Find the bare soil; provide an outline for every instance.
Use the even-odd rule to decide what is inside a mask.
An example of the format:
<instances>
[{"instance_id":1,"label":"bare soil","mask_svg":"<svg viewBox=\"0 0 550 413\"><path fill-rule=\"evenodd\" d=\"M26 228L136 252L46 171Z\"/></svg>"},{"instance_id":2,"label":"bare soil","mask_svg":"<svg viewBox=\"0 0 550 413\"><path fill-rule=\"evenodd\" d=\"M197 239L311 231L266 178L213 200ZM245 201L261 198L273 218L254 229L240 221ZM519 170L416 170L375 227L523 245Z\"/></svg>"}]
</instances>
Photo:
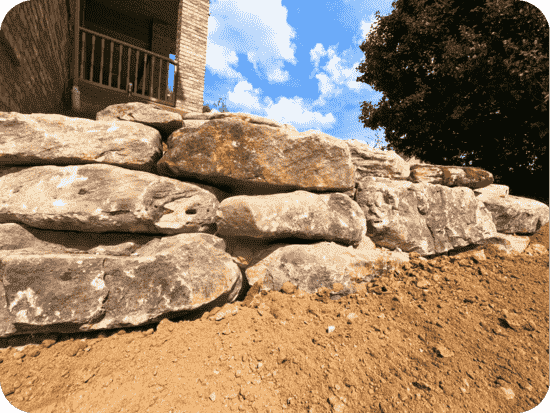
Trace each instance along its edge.
<instances>
[{"instance_id":1,"label":"bare soil","mask_svg":"<svg viewBox=\"0 0 550 413\"><path fill-rule=\"evenodd\" d=\"M394 271L386 271L376 283L367 284L365 292L331 301L328 290L311 296L299 291L259 293L257 286L251 289L244 300L224 309L238 308L222 318L219 309L170 321L164 320L157 325L109 332L22 337L0 340L0 384L7 400L18 409L29 412L104 412L418 412L525 412L535 407L545 398L549 383L549 255L508 255L490 246L484 250L488 260L479 261L462 253L454 256L443 256L426 263L413 254L409 263ZM547 225L530 237L532 242L549 247L549 234ZM18 351L15 346L36 342Z\"/></svg>"}]
</instances>

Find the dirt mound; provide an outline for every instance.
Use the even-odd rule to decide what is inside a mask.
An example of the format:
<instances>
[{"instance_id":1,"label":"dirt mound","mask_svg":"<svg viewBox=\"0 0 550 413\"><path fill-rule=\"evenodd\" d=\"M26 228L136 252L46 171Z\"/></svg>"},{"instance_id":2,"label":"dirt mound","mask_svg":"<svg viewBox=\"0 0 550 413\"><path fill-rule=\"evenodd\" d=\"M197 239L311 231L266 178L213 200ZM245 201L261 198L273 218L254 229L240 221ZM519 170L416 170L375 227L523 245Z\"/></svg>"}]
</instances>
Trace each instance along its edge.
<instances>
[{"instance_id":1,"label":"dirt mound","mask_svg":"<svg viewBox=\"0 0 550 413\"><path fill-rule=\"evenodd\" d=\"M328 290L312 296L295 290L257 294L257 288L251 289L244 301L229 307L223 319L216 309L201 317L193 315L183 319L162 322L156 326L109 332L0 340L0 383L8 401L18 409L35 412L276 412L524 412L538 405L548 391L549 347L549 259L548 255L507 255L492 247L485 249L487 260L479 260L464 253L425 262L416 257L397 271L388 272L379 280L366 286L365 292L336 301L329 300ZM530 237L532 242L550 246L547 225ZM13 347L30 342L42 343L26 346L21 352Z\"/></svg>"}]
</instances>

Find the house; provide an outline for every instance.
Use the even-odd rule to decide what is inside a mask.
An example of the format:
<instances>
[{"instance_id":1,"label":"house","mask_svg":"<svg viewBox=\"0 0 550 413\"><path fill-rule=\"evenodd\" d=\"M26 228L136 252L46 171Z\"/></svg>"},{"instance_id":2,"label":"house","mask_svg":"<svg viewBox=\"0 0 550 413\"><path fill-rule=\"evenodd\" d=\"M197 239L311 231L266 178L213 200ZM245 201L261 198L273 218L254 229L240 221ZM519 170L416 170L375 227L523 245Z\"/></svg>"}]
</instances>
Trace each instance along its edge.
<instances>
[{"instance_id":1,"label":"house","mask_svg":"<svg viewBox=\"0 0 550 413\"><path fill-rule=\"evenodd\" d=\"M30 0L19 4L9 11L2 23L0 34L0 111L14 111L22 113L54 113L95 119L95 113L112 104L134 101L149 103L182 113L202 111L208 30L209 0ZM174 72L173 93L168 90L169 66ZM175 60L170 59L170 54L175 55Z\"/></svg>"}]
</instances>

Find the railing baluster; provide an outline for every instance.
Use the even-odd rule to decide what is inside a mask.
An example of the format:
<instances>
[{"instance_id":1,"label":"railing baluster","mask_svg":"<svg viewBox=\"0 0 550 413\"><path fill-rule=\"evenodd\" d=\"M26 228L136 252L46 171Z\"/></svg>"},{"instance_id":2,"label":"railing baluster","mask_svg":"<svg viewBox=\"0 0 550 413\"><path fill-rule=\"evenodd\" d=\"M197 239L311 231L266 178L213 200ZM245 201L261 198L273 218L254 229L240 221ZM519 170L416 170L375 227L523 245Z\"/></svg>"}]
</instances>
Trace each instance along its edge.
<instances>
[{"instance_id":1,"label":"railing baluster","mask_svg":"<svg viewBox=\"0 0 550 413\"><path fill-rule=\"evenodd\" d=\"M86 33L84 32L82 32L82 40L83 44L81 52L80 71L80 75L79 77L83 79L85 78L84 69L84 61L86 45Z\"/></svg>"},{"instance_id":2,"label":"railing baluster","mask_svg":"<svg viewBox=\"0 0 550 413\"><path fill-rule=\"evenodd\" d=\"M112 73L113 59L114 43L112 40L110 43L110 57L109 72L108 85L111 86L112 86Z\"/></svg>"},{"instance_id":3,"label":"railing baluster","mask_svg":"<svg viewBox=\"0 0 550 413\"><path fill-rule=\"evenodd\" d=\"M147 74L146 76L147 66L147 54L144 53L143 66L143 72L141 78L142 83L143 81L142 87L142 91L141 95L144 96L145 96L146 86Z\"/></svg>"},{"instance_id":4,"label":"railing baluster","mask_svg":"<svg viewBox=\"0 0 550 413\"><path fill-rule=\"evenodd\" d=\"M103 75L104 57L104 52L105 40L103 37L101 40L101 55L100 72L99 83L103 84Z\"/></svg>"},{"instance_id":5,"label":"railing baluster","mask_svg":"<svg viewBox=\"0 0 550 413\"><path fill-rule=\"evenodd\" d=\"M138 73L139 61L139 57L140 51L138 50L136 50L136 63L135 72L134 93L138 94L137 93L138 87Z\"/></svg>"},{"instance_id":6,"label":"railing baluster","mask_svg":"<svg viewBox=\"0 0 550 413\"><path fill-rule=\"evenodd\" d=\"M126 73L126 90L129 90L132 65L132 52L135 52L134 75L134 82L132 86L132 92L140 97L173 105L176 101L177 79L179 72L179 66L177 62L163 56L132 45L91 30L81 27L82 39L80 58L80 65L77 70L77 76L84 81L88 81L102 87L120 91L124 74L122 67L124 47L128 47L128 62ZM96 38L101 40L101 55L98 81L94 81L95 69L95 54ZM175 65L173 92L169 90L168 78L164 79L164 65L165 61L168 76L170 63ZM118 72L113 74L115 44L119 44ZM87 54L87 35L91 35L91 60L86 62ZM110 42L108 69L105 60L105 41ZM159 68L157 93L155 93L155 78L154 73L157 60ZM108 70L108 84L103 83L104 70ZM139 76L140 56L143 55L141 80ZM113 78L117 74L116 89L113 85ZM89 67L90 72L88 77L85 69ZM137 92L141 85L141 93ZM168 83L163 85L164 80ZM149 77L149 69L151 72Z\"/></svg>"},{"instance_id":7,"label":"railing baluster","mask_svg":"<svg viewBox=\"0 0 550 413\"><path fill-rule=\"evenodd\" d=\"M155 56L152 56L151 72L150 83L150 91L149 96L152 97L153 97L154 89L153 85L154 81L154 72L155 60Z\"/></svg>"},{"instance_id":8,"label":"railing baluster","mask_svg":"<svg viewBox=\"0 0 550 413\"><path fill-rule=\"evenodd\" d=\"M131 55L131 49L132 48L128 47L128 58L127 73L126 84L126 88L129 88L129 79L130 73Z\"/></svg>"},{"instance_id":9,"label":"railing baluster","mask_svg":"<svg viewBox=\"0 0 550 413\"><path fill-rule=\"evenodd\" d=\"M176 64L175 66L174 75L174 82L171 100L172 104L176 102L176 93L177 87L178 71L179 65Z\"/></svg>"},{"instance_id":10,"label":"railing baluster","mask_svg":"<svg viewBox=\"0 0 550 413\"><path fill-rule=\"evenodd\" d=\"M123 46L124 45L120 44L119 49L119 61L118 72L118 76L117 89L120 89L121 77L121 68L122 62Z\"/></svg>"},{"instance_id":11,"label":"railing baluster","mask_svg":"<svg viewBox=\"0 0 550 413\"><path fill-rule=\"evenodd\" d=\"M94 35L92 35L92 45L91 64L90 75L89 80L92 81L93 81L93 72L94 66L95 48L95 40L96 36Z\"/></svg>"},{"instance_id":12,"label":"railing baluster","mask_svg":"<svg viewBox=\"0 0 550 413\"><path fill-rule=\"evenodd\" d=\"M161 78L162 76L163 60L159 58L159 79L157 93L157 99L160 99L160 94L162 82Z\"/></svg>"}]
</instances>

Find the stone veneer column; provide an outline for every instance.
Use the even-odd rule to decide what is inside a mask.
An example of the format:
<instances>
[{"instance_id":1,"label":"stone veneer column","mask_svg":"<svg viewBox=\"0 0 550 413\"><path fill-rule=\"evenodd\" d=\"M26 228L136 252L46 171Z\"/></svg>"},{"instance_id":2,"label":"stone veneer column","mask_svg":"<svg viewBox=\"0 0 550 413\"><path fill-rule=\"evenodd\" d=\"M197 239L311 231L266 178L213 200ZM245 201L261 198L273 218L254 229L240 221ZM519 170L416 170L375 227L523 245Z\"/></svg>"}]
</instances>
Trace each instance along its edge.
<instances>
[{"instance_id":1,"label":"stone veneer column","mask_svg":"<svg viewBox=\"0 0 550 413\"><path fill-rule=\"evenodd\" d=\"M177 82L176 95L176 107L189 112L201 112L203 104L204 80L205 74L208 28L209 0L180 0L178 11L178 19L180 23L177 28L176 49L176 58L179 66L175 82Z\"/></svg>"}]
</instances>

